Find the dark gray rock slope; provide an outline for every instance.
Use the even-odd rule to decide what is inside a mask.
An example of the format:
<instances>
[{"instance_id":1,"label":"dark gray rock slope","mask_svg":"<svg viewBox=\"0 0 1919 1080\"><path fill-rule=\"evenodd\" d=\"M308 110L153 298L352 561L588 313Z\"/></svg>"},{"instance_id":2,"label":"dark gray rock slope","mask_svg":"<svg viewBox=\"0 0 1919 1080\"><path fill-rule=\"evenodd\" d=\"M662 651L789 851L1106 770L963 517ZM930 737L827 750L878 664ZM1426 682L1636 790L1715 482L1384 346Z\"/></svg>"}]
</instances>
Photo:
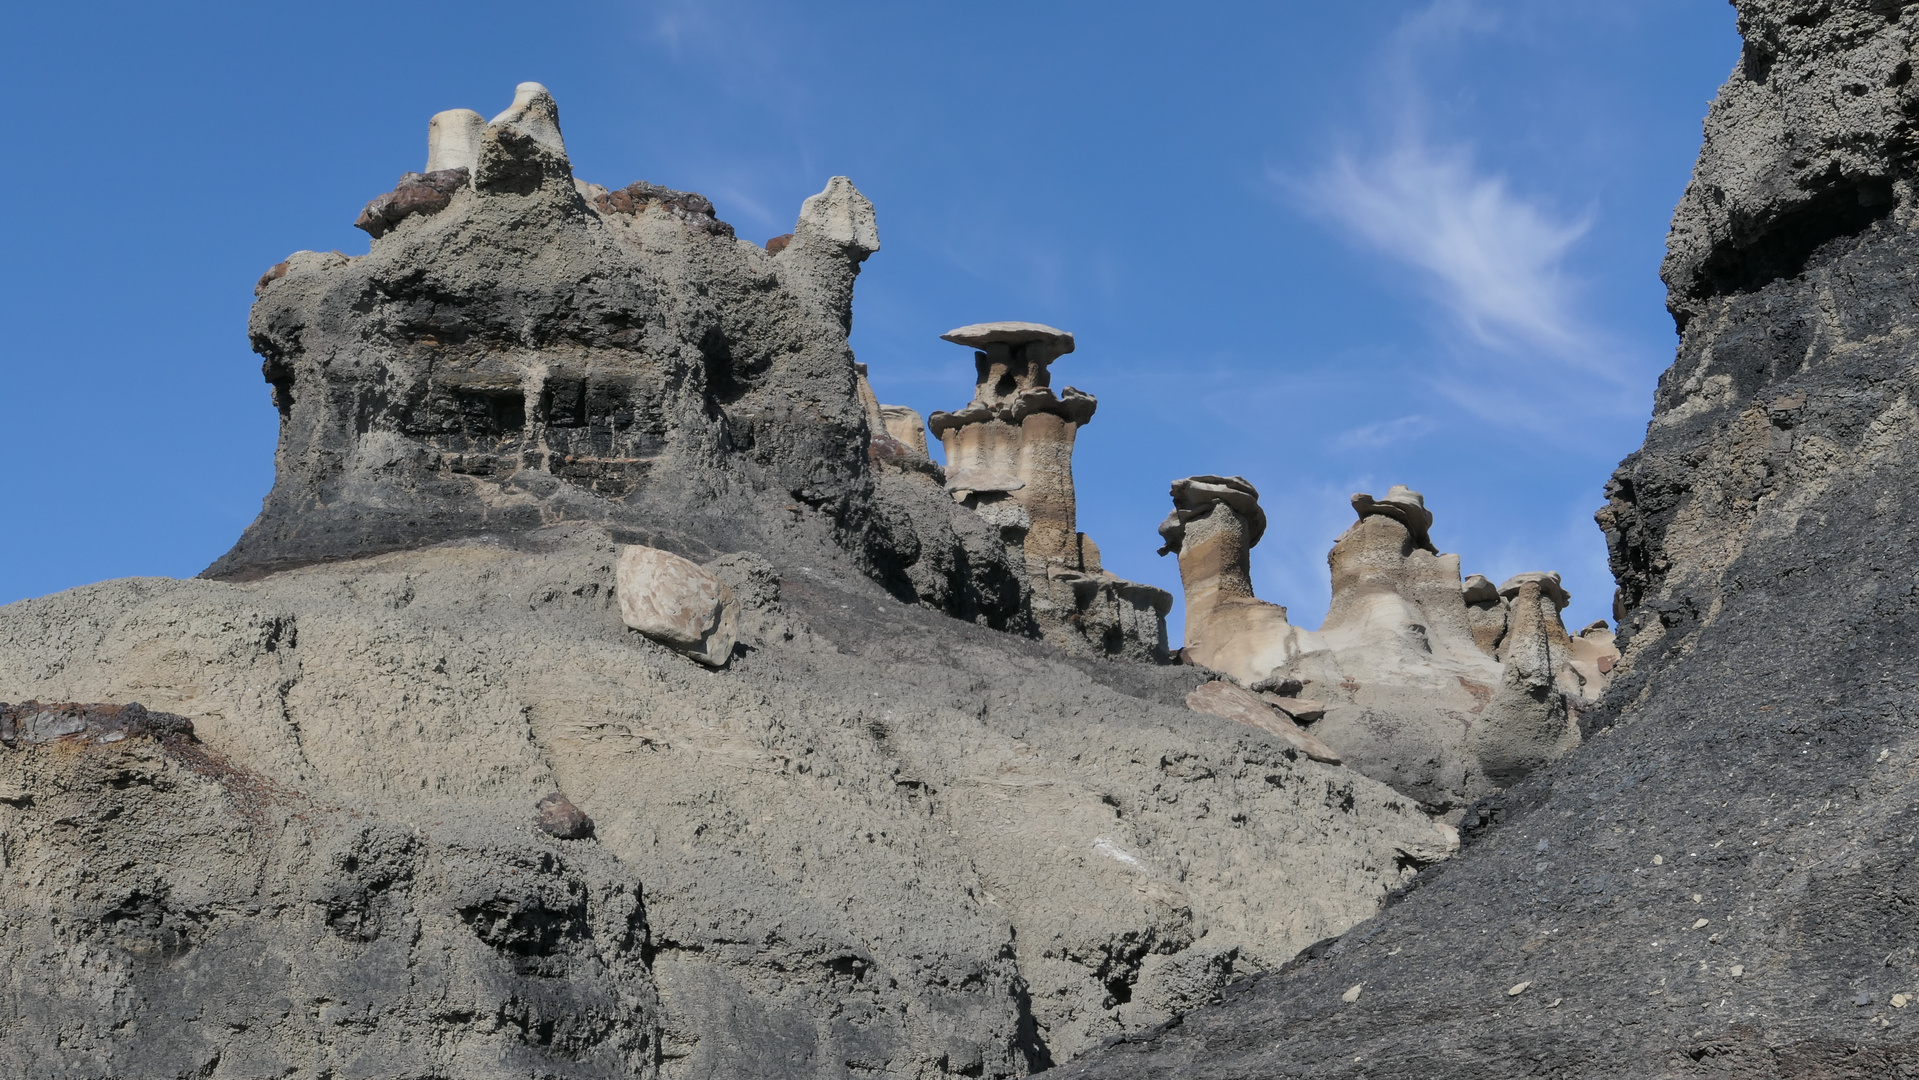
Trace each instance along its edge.
<instances>
[{"instance_id":1,"label":"dark gray rock slope","mask_svg":"<svg viewBox=\"0 0 1919 1080\"><path fill-rule=\"evenodd\" d=\"M1873 0L1736 0L1745 53L1710 111L1698 170L1676 214L1664 274L1683 343L1659 386L1645 446L1615 473L1599 520L1610 544L1625 627L1624 673L1579 751L1476 810L1465 852L1378 917L1153 1035L1117 1044L1063 1070L1070 1077L1893 1077L1919 1073L1919 980L1919 737L1919 674L1912 659L1919 640L1919 238L1915 164L1919 87L1912 80L1919 5Z\"/></svg>"}]
</instances>

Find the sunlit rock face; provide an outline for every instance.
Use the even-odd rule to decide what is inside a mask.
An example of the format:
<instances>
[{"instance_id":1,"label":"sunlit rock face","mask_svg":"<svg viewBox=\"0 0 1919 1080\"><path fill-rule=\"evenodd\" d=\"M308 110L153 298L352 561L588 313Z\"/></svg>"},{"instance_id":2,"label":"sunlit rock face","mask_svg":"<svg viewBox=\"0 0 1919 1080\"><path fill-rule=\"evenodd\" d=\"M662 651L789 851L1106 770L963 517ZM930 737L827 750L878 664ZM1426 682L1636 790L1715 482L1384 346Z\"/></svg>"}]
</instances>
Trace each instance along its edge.
<instances>
[{"instance_id":1,"label":"sunlit rock face","mask_svg":"<svg viewBox=\"0 0 1919 1080\"><path fill-rule=\"evenodd\" d=\"M1052 388L1050 364L1076 348L1072 334L1036 323L994 321L950 330L942 339L974 348L977 379L973 400L956 412L936 412L927 418L927 430L943 442L947 485L957 500L991 522L1023 552L1033 591L1031 610L1047 639L1075 651L1155 662L1166 661L1165 621L1173 598L1162 589L1120 579L1102 567L1097 543L1077 529L1072 460L1077 431L1091 420L1098 406L1095 397L1070 386L1056 393Z\"/></svg>"}]
</instances>

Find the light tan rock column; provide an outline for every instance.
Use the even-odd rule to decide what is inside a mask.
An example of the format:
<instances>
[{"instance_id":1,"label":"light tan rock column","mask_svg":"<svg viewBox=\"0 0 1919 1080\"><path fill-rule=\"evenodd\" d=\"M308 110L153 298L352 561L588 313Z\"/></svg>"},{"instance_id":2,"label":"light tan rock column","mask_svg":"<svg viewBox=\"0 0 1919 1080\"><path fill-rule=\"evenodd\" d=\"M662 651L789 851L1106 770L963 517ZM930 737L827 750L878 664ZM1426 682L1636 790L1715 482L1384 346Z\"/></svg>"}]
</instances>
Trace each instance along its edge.
<instances>
[{"instance_id":1,"label":"light tan rock column","mask_svg":"<svg viewBox=\"0 0 1919 1080\"><path fill-rule=\"evenodd\" d=\"M1061 560L1079 569L1076 536L1076 497L1071 463L1078 424L1054 412L1033 412L1021 419L1020 451L1016 473L1026 484L1024 502L1034 521L1025 546L1029 560Z\"/></svg>"},{"instance_id":2,"label":"light tan rock column","mask_svg":"<svg viewBox=\"0 0 1919 1080\"><path fill-rule=\"evenodd\" d=\"M1072 459L1077 429L1092 418L1097 400L1070 387L1057 397L1050 387L1050 362L1075 349L1072 334L1039 324L1002 322L970 325L946 333L942 339L974 347L977 378L974 399L957 413L935 412L928 420L928 427L945 445L949 476L959 478L976 470L1015 477L1022 485L1014 494L1033 520L1024 545L1029 567L1039 574L1051 560L1081 570Z\"/></svg>"},{"instance_id":3,"label":"light tan rock column","mask_svg":"<svg viewBox=\"0 0 1919 1080\"><path fill-rule=\"evenodd\" d=\"M1561 668L1571 661L1570 643L1558 613L1569 600L1556 573L1530 573L1515 576L1501 587L1501 593L1509 602L1507 631L1501 648L1504 662L1499 690L1471 730L1471 745L1488 780L1499 787L1509 786L1530 772L1570 752L1580 741L1576 718L1558 681Z\"/></svg>"},{"instance_id":4,"label":"light tan rock column","mask_svg":"<svg viewBox=\"0 0 1919 1080\"><path fill-rule=\"evenodd\" d=\"M1355 493L1351 501L1360 520L1339 538L1329 555L1333 593L1321 634L1342 639L1345 644L1400 652L1399 662L1422 663L1425 655L1479 666L1485 657L1477 645L1463 592L1459 555L1439 553L1428 535L1433 519L1420 494L1402 485L1393 487L1383 499Z\"/></svg>"},{"instance_id":5,"label":"light tan rock column","mask_svg":"<svg viewBox=\"0 0 1919 1080\"><path fill-rule=\"evenodd\" d=\"M888 434L881 406L871 385L866 364L855 362L856 392L867 421L870 434L876 436Z\"/></svg>"},{"instance_id":6,"label":"light tan rock column","mask_svg":"<svg viewBox=\"0 0 1919 1080\"><path fill-rule=\"evenodd\" d=\"M948 332L943 339L975 348L976 382L974 398L958 412L933 412L924 427L944 443L948 492L996 526L1011 545L1017 536L1032 586L1032 613L1047 638L1073 651L1159 662L1166 660L1165 619L1173 600L1166 591L1121 579L1101 569L1098 545L1077 531L1073 460L1077 431L1095 414L1097 400L1069 386L1056 395L1051 386L1050 362L1074 349L1073 335L1038 323L1000 322L971 325Z\"/></svg>"},{"instance_id":7,"label":"light tan rock column","mask_svg":"<svg viewBox=\"0 0 1919 1080\"><path fill-rule=\"evenodd\" d=\"M885 430L893 438L909 448L921 459L929 458L925 419L917 411L908 407L883 404L879 406Z\"/></svg>"},{"instance_id":8,"label":"light tan rock column","mask_svg":"<svg viewBox=\"0 0 1919 1080\"><path fill-rule=\"evenodd\" d=\"M452 109L435 114L429 121L428 156L425 173L464 167L471 175L477 168L480 146L487 122L479 113L469 109Z\"/></svg>"},{"instance_id":9,"label":"light tan rock column","mask_svg":"<svg viewBox=\"0 0 1919 1080\"><path fill-rule=\"evenodd\" d=\"M1250 551L1262 537L1267 523L1254 486L1242 478L1205 475L1176 480L1171 487L1174 509L1158 529L1165 542L1159 554L1177 553L1187 606L1185 654L1190 661L1219 670L1248 685L1261 681L1305 648L1306 641L1288 622L1285 607L1256 599L1250 576Z\"/></svg>"}]
</instances>

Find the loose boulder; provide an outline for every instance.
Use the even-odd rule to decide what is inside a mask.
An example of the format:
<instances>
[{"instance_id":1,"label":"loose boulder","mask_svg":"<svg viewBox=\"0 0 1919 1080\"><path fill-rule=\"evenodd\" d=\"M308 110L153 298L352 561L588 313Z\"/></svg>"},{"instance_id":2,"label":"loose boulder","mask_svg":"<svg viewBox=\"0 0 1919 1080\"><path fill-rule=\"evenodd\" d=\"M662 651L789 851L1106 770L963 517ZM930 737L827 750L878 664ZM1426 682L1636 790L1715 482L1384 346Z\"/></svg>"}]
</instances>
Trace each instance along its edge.
<instances>
[{"instance_id":1,"label":"loose boulder","mask_svg":"<svg viewBox=\"0 0 1919 1080\"><path fill-rule=\"evenodd\" d=\"M628 627L709 667L725 666L738 636L738 603L731 590L713 573L679 556L649 547L634 545L623 548L616 566L616 588L622 619Z\"/></svg>"},{"instance_id":2,"label":"loose boulder","mask_svg":"<svg viewBox=\"0 0 1919 1080\"><path fill-rule=\"evenodd\" d=\"M587 838L592 835L594 824L591 818L573 804L563 792L555 791L536 802L533 821L536 829L556 838L570 840Z\"/></svg>"},{"instance_id":3,"label":"loose boulder","mask_svg":"<svg viewBox=\"0 0 1919 1080\"><path fill-rule=\"evenodd\" d=\"M1185 700L1188 707L1194 711L1212 715L1277 735L1294 749L1316 761L1336 765L1342 763L1339 754L1324 742L1301 728L1285 714L1245 689L1226 681L1211 681L1188 693Z\"/></svg>"}]
</instances>

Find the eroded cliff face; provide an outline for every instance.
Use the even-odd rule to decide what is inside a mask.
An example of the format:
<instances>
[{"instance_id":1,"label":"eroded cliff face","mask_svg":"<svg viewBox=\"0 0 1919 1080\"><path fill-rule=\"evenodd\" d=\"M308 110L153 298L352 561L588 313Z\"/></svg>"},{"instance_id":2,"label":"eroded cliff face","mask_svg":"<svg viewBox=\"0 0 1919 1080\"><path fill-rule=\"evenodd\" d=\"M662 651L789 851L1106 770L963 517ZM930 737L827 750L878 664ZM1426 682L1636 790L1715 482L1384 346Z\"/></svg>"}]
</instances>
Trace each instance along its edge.
<instances>
[{"instance_id":1,"label":"eroded cliff face","mask_svg":"<svg viewBox=\"0 0 1919 1080\"><path fill-rule=\"evenodd\" d=\"M1919 521L1913 482L1919 459L1919 238L1914 235L1919 6L1862 0L1736 0L1745 51L1711 111L1697 171L1676 214L1665 276L1682 338L1676 361L1660 382L1644 447L1619 467L1600 515L1620 587L1622 665L1601 709L1582 717L1585 745L1469 815L1467 850L1384 914L1171 1030L1067 1068L1068 1076L1560 1076L1893 1077L1919 1070L1919 1011L1903 1007L1919 989L1919 931L1912 809L1919 801L1919 684L1910 659L1919 626Z\"/></svg>"},{"instance_id":2,"label":"eroded cliff face","mask_svg":"<svg viewBox=\"0 0 1919 1080\"><path fill-rule=\"evenodd\" d=\"M897 595L1001 627L1023 625L1024 572L994 535L868 459L871 431L857 397L854 359L848 344L854 279L879 242L873 206L842 176L805 202L793 233L776 253L737 238L704 197L640 182L614 191L575 180L560 136L557 107L538 84L526 84L513 107L489 124L463 109L434 118L428 174L410 174L360 219L375 240L365 256L300 251L262 277L248 329L282 419L274 485L257 520L205 576L223 580L479 535L510 537L559 523L590 524L706 557L743 547L844 548Z\"/></svg>"}]
</instances>

